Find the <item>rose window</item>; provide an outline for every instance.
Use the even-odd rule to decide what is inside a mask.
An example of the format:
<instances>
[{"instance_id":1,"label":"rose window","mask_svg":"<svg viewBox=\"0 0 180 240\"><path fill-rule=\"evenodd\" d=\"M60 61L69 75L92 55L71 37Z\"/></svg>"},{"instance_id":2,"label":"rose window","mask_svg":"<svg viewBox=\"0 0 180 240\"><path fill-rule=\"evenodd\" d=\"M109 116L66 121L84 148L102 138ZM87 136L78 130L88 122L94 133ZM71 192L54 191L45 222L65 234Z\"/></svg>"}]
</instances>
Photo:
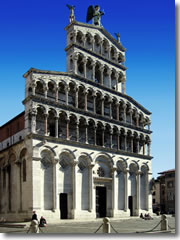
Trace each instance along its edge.
<instances>
[{"instance_id":1,"label":"rose window","mask_svg":"<svg viewBox=\"0 0 180 240\"><path fill-rule=\"evenodd\" d=\"M105 174L103 168L101 167L99 167L97 171L98 176L100 177L104 177Z\"/></svg>"}]
</instances>

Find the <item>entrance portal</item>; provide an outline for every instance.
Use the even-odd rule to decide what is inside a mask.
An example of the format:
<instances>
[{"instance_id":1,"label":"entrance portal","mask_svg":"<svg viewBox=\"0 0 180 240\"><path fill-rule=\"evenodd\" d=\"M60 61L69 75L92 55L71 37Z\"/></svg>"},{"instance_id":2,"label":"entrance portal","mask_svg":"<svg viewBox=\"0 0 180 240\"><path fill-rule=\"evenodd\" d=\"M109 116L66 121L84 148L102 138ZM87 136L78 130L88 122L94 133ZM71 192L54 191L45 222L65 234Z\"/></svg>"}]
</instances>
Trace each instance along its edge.
<instances>
[{"instance_id":1,"label":"entrance portal","mask_svg":"<svg viewBox=\"0 0 180 240\"><path fill-rule=\"evenodd\" d=\"M133 216L133 196L129 196L128 201L128 203L130 211L130 216Z\"/></svg>"},{"instance_id":2,"label":"entrance portal","mask_svg":"<svg viewBox=\"0 0 180 240\"><path fill-rule=\"evenodd\" d=\"M61 193L60 196L60 207L61 219L67 219L68 215L68 210L67 197L67 193Z\"/></svg>"},{"instance_id":3,"label":"entrance portal","mask_svg":"<svg viewBox=\"0 0 180 240\"><path fill-rule=\"evenodd\" d=\"M96 217L99 218L106 217L106 187L96 187Z\"/></svg>"}]
</instances>

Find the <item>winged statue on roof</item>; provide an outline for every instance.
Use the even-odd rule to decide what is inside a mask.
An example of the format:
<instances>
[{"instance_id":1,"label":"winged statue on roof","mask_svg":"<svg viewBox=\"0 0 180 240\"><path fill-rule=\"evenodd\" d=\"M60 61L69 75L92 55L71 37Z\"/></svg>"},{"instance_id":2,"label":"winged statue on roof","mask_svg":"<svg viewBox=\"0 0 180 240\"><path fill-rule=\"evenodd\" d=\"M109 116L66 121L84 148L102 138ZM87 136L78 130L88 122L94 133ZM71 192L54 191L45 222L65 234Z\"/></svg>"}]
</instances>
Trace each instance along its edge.
<instances>
[{"instance_id":1,"label":"winged statue on roof","mask_svg":"<svg viewBox=\"0 0 180 240\"><path fill-rule=\"evenodd\" d=\"M94 8L91 4L88 8L87 12L86 21L87 22L89 22L92 18L92 23L97 26L101 26L101 16L104 15L104 11L100 11L100 8L97 4Z\"/></svg>"}]
</instances>

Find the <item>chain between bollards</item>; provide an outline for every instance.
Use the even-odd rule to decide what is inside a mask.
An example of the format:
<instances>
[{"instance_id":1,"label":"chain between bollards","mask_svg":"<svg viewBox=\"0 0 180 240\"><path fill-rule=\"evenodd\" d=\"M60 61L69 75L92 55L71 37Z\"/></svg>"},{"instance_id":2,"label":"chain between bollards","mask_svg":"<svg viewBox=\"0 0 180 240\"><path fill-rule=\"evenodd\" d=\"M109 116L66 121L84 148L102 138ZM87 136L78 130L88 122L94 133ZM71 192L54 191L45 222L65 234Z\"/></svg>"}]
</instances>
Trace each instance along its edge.
<instances>
[{"instance_id":1,"label":"chain between bollards","mask_svg":"<svg viewBox=\"0 0 180 240\"><path fill-rule=\"evenodd\" d=\"M102 223L100 226L94 233L97 233L99 229L104 225Z\"/></svg>"}]
</instances>

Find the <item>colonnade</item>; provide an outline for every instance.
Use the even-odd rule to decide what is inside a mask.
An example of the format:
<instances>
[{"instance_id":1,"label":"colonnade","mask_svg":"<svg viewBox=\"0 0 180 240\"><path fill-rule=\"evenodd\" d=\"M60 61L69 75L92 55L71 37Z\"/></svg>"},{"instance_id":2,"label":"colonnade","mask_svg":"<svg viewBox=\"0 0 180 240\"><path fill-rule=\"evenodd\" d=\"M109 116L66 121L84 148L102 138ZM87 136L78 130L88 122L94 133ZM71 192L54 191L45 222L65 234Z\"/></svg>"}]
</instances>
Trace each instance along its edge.
<instances>
[{"instance_id":1,"label":"colonnade","mask_svg":"<svg viewBox=\"0 0 180 240\"><path fill-rule=\"evenodd\" d=\"M72 114L68 116L63 110L59 115L55 115L55 113L51 110L46 114L43 109L39 107L38 109L31 114L31 129L32 133L36 133L47 136L51 136L56 138L60 138L73 141L80 142L86 144L93 144L91 145L106 147L114 149L126 151L134 153L138 153L150 156L150 147L151 143L149 135L130 130L122 127L116 126L110 124L106 124L100 121L96 122L92 119L86 119L83 117L78 117Z\"/></svg>"},{"instance_id":2,"label":"colonnade","mask_svg":"<svg viewBox=\"0 0 180 240\"><path fill-rule=\"evenodd\" d=\"M85 34L80 31L78 31L74 30L74 31L70 33L70 35L68 39L68 43L70 44L74 43L86 48L103 56L110 60L124 65L125 59L125 57L123 53L124 49L121 51L114 46L113 45L112 43L105 38L104 39L98 34L93 35L89 32Z\"/></svg>"},{"instance_id":3,"label":"colonnade","mask_svg":"<svg viewBox=\"0 0 180 240\"><path fill-rule=\"evenodd\" d=\"M118 121L127 123L134 126L144 128L146 125L150 131L150 123L151 125L150 119L146 117L141 113L140 113L128 102L123 101L111 96L107 94L103 94L99 91L96 91L90 88L86 88L81 85L77 86L72 82L69 83L69 85L64 85L62 81L57 88L52 83L45 87L41 82L37 82L36 84L32 85L32 95L38 95L42 96L46 99L50 99L56 101L54 102L60 103L80 109L89 112L113 119Z\"/></svg>"},{"instance_id":4,"label":"colonnade","mask_svg":"<svg viewBox=\"0 0 180 240\"><path fill-rule=\"evenodd\" d=\"M75 52L74 54L70 56L70 65L68 71L73 71L74 73L84 77L102 85L115 90L118 91L118 90L124 94L125 94L125 84L126 80L125 76L123 72L118 70L118 71L114 68L107 65L97 60L93 60L91 57L85 56L81 53L79 52ZM118 89L118 85L119 83L122 85L120 89Z\"/></svg>"}]
</instances>

